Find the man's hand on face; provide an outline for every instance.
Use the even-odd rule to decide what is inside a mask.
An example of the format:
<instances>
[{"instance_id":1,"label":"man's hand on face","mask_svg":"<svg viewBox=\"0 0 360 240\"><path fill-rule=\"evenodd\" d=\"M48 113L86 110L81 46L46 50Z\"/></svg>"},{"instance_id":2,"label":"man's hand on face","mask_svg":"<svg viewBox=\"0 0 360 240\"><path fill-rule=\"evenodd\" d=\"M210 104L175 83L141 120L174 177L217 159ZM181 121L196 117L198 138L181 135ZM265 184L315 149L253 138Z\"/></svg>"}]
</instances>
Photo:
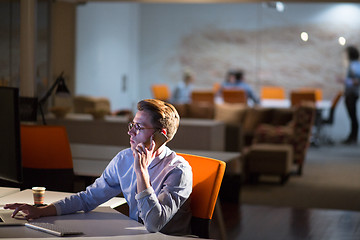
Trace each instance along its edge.
<instances>
[{"instance_id":1,"label":"man's hand on face","mask_svg":"<svg viewBox=\"0 0 360 240\"><path fill-rule=\"evenodd\" d=\"M154 158L155 153L154 149L155 147L155 143L152 137L152 135L150 139L150 144L149 148L146 147L144 143L139 143L135 148L133 152L134 160L134 167L136 172L147 172L147 169L150 164Z\"/></svg>"}]
</instances>

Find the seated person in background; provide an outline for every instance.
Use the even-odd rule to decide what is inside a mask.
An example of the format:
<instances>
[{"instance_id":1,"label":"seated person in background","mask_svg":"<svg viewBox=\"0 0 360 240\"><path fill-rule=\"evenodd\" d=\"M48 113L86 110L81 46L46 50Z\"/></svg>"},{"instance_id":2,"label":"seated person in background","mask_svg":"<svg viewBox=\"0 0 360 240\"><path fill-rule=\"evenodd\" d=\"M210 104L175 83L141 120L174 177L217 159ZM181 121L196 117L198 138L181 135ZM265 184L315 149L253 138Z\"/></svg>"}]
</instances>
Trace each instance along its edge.
<instances>
[{"instance_id":1,"label":"seated person in background","mask_svg":"<svg viewBox=\"0 0 360 240\"><path fill-rule=\"evenodd\" d=\"M194 79L190 72L185 72L183 77L183 81L178 83L178 84L175 89L173 94L172 103L177 104L186 104L191 102L191 96L193 89L193 85Z\"/></svg>"},{"instance_id":2,"label":"seated person in background","mask_svg":"<svg viewBox=\"0 0 360 240\"><path fill-rule=\"evenodd\" d=\"M192 171L188 162L171 150L165 144L154 150L155 142L152 137L155 132L159 131L167 136L167 142L173 138L179 125L179 116L176 110L172 105L159 100L149 99L138 102L138 110L133 120L129 125L130 143L131 147L120 152L113 158L100 177L83 191L44 207L36 207L26 204L13 203L5 205L4 209L14 209L13 217L20 211L26 214L26 219L33 219L45 216L69 214L79 211L91 211L99 205L122 193L128 203L130 218L143 223L148 231L153 232L159 231L166 234L183 235L191 233L190 225L191 217L190 201L189 197L192 191Z\"/></svg>"},{"instance_id":3,"label":"seated person in background","mask_svg":"<svg viewBox=\"0 0 360 240\"><path fill-rule=\"evenodd\" d=\"M244 81L244 75L243 71L239 70L234 70L236 71L228 71L225 82L221 85L220 91L220 95L223 89L233 89L240 88L245 90L248 100L251 99L255 104L259 104L259 100L254 93L251 87L245 82Z\"/></svg>"}]
</instances>

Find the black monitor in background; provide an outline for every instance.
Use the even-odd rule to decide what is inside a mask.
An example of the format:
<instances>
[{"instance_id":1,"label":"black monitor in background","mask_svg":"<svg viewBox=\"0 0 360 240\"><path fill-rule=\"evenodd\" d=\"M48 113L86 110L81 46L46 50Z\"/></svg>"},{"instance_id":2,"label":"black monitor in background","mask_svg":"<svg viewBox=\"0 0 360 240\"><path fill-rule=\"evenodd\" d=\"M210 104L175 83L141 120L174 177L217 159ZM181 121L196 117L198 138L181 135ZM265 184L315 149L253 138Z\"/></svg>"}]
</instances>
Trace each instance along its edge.
<instances>
[{"instance_id":1,"label":"black monitor in background","mask_svg":"<svg viewBox=\"0 0 360 240\"><path fill-rule=\"evenodd\" d=\"M22 181L22 164L21 157L20 134L19 104L19 92L18 88L4 87L0 87L0 182L1 186L19 186Z\"/></svg>"}]
</instances>

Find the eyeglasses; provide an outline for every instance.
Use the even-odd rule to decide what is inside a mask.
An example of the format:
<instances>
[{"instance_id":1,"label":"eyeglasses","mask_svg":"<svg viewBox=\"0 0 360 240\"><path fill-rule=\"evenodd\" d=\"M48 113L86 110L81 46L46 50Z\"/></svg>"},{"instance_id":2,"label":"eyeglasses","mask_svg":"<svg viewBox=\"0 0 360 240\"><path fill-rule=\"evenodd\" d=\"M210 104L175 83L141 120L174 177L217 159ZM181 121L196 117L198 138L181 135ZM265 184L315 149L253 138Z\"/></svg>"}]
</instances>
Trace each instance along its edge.
<instances>
[{"instance_id":1,"label":"eyeglasses","mask_svg":"<svg viewBox=\"0 0 360 240\"><path fill-rule=\"evenodd\" d=\"M135 132L138 132L145 129L158 129L156 128L151 128L141 127L139 123L130 122L128 125L128 129L130 132L133 128L137 131Z\"/></svg>"}]
</instances>

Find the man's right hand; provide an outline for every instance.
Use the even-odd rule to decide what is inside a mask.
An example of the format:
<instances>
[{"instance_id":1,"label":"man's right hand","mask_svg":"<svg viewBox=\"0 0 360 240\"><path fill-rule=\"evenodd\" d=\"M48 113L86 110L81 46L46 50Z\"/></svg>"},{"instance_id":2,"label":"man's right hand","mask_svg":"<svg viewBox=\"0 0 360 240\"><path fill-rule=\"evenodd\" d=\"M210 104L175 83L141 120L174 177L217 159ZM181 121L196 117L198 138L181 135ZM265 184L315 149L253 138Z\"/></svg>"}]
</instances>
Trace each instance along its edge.
<instances>
[{"instance_id":1,"label":"man's right hand","mask_svg":"<svg viewBox=\"0 0 360 240\"><path fill-rule=\"evenodd\" d=\"M51 204L51 205L40 207L36 207L28 204L20 203L15 203L11 204L6 204L3 209L10 209L14 210L12 217L15 217L18 212L22 212L26 214L25 215L26 220L39 218L45 216L52 216L56 215L56 210L55 206Z\"/></svg>"}]
</instances>

